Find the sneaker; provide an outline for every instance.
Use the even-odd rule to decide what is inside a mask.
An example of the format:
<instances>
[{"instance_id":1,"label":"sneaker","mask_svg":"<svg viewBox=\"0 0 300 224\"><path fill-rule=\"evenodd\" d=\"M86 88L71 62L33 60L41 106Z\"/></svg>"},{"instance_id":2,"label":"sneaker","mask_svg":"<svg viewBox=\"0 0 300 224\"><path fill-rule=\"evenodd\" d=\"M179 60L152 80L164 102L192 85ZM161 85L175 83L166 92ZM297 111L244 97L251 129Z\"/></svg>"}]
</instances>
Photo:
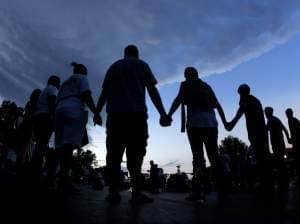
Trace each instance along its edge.
<instances>
[{"instance_id":1,"label":"sneaker","mask_svg":"<svg viewBox=\"0 0 300 224\"><path fill-rule=\"evenodd\" d=\"M135 204L144 204L151 203L155 200L152 198L147 196L147 195L140 193L135 196L132 196L131 200L130 198L130 203Z\"/></svg>"},{"instance_id":2,"label":"sneaker","mask_svg":"<svg viewBox=\"0 0 300 224\"><path fill-rule=\"evenodd\" d=\"M107 202L112 203L117 203L121 201L121 199L122 199L120 194L118 193L109 193L107 197L105 199Z\"/></svg>"}]
</instances>

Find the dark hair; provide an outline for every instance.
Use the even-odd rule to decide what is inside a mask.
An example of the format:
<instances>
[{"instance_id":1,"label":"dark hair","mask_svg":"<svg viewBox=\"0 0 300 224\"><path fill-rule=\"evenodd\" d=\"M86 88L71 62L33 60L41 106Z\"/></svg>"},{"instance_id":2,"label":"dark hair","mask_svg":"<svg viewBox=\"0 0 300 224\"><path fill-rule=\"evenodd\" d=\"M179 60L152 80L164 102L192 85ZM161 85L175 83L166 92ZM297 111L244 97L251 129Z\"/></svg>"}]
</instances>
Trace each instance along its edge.
<instances>
[{"instance_id":1,"label":"dark hair","mask_svg":"<svg viewBox=\"0 0 300 224\"><path fill-rule=\"evenodd\" d=\"M37 101L38 98L42 91L39 89L34 89L31 94L30 97L30 101Z\"/></svg>"},{"instance_id":2,"label":"dark hair","mask_svg":"<svg viewBox=\"0 0 300 224\"><path fill-rule=\"evenodd\" d=\"M285 115L291 115L292 117L293 113L293 110L291 108L287 108L289 109L286 109L285 113L287 114Z\"/></svg>"},{"instance_id":3,"label":"dark hair","mask_svg":"<svg viewBox=\"0 0 300 224\"><path fill-rule=\"evenodd\" d=\"M86 65L75 63L77 62L73 62L72 61L71 66L73 66L73 74L82 74L87 75L88 72L86 67L84 66Z\"/></svg>"},{"instance_id":4,"label":"dark hair","mask_svg":"<svg viewBox=\"0 0 300 224\"><path fill-rule=\"evenodd\" d=\"M274 111L272 107L266 107L265 110L264 110L266 114L273 114L273 110Z\"/></svg>"},{"instance_id":5,"label":"dark hair","mask_svg":"<svg viewBox=\"0 0 300 224\"><path fill-rule=\"evenodd\" d=\"M124 57L126 57L130 56L138 58L139 57L139 53L138 48L134 45L129 45L125 47L124 52Z\"/></svg>"},{"instance_id":6,"label":"dark hair","mask_svg":"<svg viewBox=\"0 0 300 224\"><path fill-rule=\"evenodd\" d=\"M55 75L53 75L49 77L48 80L48 84L51 85L55 86L55 87L59 88L60 84L60 78L57 76Z\"/></svg>"},{"instance_id":7,"label":"dark hair","mask_svg":"<svg viewBox=\"0 0 300 224\"><path fill-rule=\"evenodd\" d=\"M244 95L249 95L250 93L250 89L249 85L245 84L241 84L243 85L240 85L238 89L238 93Z\"/></svg>"},{"instance_id":8,"label":"dark hair","mask_svg":"<svg viewBox=\"0 0 300 224\"><path fill-rule=\"evenodd\" d=\"M185 78L188 80L193 80L198 79L198 72L196 68L192 67L186 67L184 73Z\"/></svg>"}]
</instances>

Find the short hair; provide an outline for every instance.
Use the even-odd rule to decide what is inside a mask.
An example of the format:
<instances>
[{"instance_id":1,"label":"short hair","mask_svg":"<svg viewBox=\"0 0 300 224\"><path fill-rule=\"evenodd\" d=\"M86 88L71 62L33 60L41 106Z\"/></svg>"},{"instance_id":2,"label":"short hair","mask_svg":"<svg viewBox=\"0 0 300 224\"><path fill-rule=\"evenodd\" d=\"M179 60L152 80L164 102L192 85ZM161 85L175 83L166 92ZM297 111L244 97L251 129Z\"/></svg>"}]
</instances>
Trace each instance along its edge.
<instances>
[{"instance_id":1,"label":"short hair","mask_svg":"<svg viewBox=\"0 0 300 224\"><path fill-rule=\"evenodd\" d=\"M129 45L125 47L124 52L124 57L132 56L137 58L139 57L139 53L138 48L134 45Z\"/></svg>"},{"instance_id":2,"label":"short hair","mask_svg":"<svg viewBox=\"0 0 300 224\"><path fill-rule=\"evenodd\" d=\"M285 112L287 116L288 115L293 115L293 110L291 108L287 108Z\"/></svg>"},{"instance_id":3,"label":"short hair","mask_svg":"<svg viewBox=\"0 0 300 224\"><path fill-rule=\"evenodd\" d=\"M238 89L238 92L239 94L248 95L250 94L250 86L246 84L241 84Z\"/></svg>"},{"instance_id":4,"label":"short hair","mask_svg":"<svg viewBox=\"0 0 300 224\"><path fill-rule=\"evenodd\" d=\"M50 76L48 79L48 83L47 81L48 85L52 85L58 87L60 86L60 78L58 76L54 75Z\"/></svg>"},{"instance_id":5,"label":"short hair","mask_svg":"<svg viewBox=\"0 0 300 224\"><path fill-rule=\"evenodd\" d=\"M30 97L30 101L37 101L37 100L40 95L42 91L39 89L34 89L31 94Z\"/></svg>"},{"instance_id":6,"label":"short hair","mask_svg":"<svg viewBox=\"0 0 300 224\"><path fill-rule=\"evenodd\" d=\"M273 110L274 111L272 107L266 107L265 110L264 110L266 114L273 114Z\"/></svg>"},{"instance_id":7,"label":"short hair","mask_svg":"<svg viewBox=\"0 0 300 224\"><path fill-rule=\"evenodd\" d=\"M186 67L184 73L185 78L188 80L193 80L198 78L198 72L196 68L192 67Z\"/></svg>"},{"instance_id":8,"label":"short hair","mask_svg":"<svg viewBox=\"0 0 300 224\"><path fill-rule=\"evenodd\" d=\"M77 63L78 62L73 62L72 61L71 66L73 66L73 74L82 74L87 75L88 71L85 65Z\"/></svg>"}]
</instances>

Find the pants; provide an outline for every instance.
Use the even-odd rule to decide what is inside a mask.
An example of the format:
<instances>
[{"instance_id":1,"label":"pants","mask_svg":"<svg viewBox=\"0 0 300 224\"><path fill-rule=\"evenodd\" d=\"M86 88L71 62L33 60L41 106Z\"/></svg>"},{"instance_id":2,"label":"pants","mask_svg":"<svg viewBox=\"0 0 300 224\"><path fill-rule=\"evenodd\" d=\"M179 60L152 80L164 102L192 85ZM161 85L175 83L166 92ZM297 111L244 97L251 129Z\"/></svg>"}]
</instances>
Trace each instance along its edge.
<instances>
[{"instance_id":1,"label":"pants","mask_svg":"<svg viewBox=\"0 0 300 224\"><path fill-rule=\"evenodd\" d=\"M42 175L43 161L49 142L51 136L54 130L53 120L50 115L50 114L46 113L42 113L42 114L37 115L34 120L33 130L34 132L34 137L36 141L36 149L32 159L33 163L34 175L38 175L35 177L38 178Z\"/></svg>"},{"instance_id":2,"label":"pants","mask_svg":"<svg viewBox=\"0 0 300 224\"><path fill-rule=\"evenodd\" d=\"M127 166L131 176L132 182L133 192L140 190L140 186L139 181L141 172L141 168L146 151L147 141L148 137L147 114L143 113L117 113L115 114L108 114L107 121L107 137L106 141L107 151L107 165L109 170L110 188L110 192L117 192L120 190L121 180L120 174L123 155L126 149L127 162Z\"/></svg>"},{"instance_id":3,"label":"pants","mask_svg":"<svg viewBox=\"0 0 300 224\"><path fill-rule=\"evenodd\" d=\"M219 164L218 141L217 143L218 137L218 131L217 127L213 128L201 128L187 127L187 132L193 156L193 165L194 181L193 191L200 191L206 183L204 183L206 179L204 173L206 166L206 162L204 156L204 150L203 146L205 146L209 161L210 162L214 177L216 178L217 185L219 185L218 181L221 174L219 168L220 168Z\"/></svg>"},{"instance_id":4,"label":"pants","mask_svg":"<svg viewBox=\"0 0 300 224\"><path fill-rule=\"evenodd\" d=\"M271 162L270 155L267 138L264 138L264 136L259 135L249 139L251 148L252 148L255 153L256 159L256 166L257 170L258 178L262 187L268 188L272 186L272 175Z\"/></svg>"}]
</instances>

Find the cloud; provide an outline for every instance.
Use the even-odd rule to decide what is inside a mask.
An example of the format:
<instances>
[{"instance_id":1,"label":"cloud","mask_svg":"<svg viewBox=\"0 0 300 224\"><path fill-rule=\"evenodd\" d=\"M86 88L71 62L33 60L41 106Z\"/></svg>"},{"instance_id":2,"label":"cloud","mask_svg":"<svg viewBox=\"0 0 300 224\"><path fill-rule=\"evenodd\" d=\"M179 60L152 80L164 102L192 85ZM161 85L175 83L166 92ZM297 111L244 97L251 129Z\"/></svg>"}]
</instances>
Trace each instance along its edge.
<instances>
[{"instance_id":1,"label":"cloud","mask_svg":"<svg viewBox=\"0 0 300 224\"><path fill-rule=\"evenodd\" d=\"M129 43L134 43L139 46L142 58L146 60L152 67L155 74L160 81L173 81L178 79L186 65L196 65L203 74L222 73L249 59L256 57L291 38L299 29L300 2L292 0L283 1L265 0L242 1L238 0L208 1L191 0L183 1L163 0L157 1L135 0L120 1L122 0L105 1L91 0L87 1L75 0L60 1L56 0L47 1L33 0L21 1L12 0L3 2L0 11L0 96L16 100L19 103L23 103L33 88L42 87L50 74L56 73L65 78L70 74L70 62L75 60L86 64L89 69L91 84L97 95L101 91L99 87L108 66L122 56L123 47Z\"/></svg>"}]
</instances>

